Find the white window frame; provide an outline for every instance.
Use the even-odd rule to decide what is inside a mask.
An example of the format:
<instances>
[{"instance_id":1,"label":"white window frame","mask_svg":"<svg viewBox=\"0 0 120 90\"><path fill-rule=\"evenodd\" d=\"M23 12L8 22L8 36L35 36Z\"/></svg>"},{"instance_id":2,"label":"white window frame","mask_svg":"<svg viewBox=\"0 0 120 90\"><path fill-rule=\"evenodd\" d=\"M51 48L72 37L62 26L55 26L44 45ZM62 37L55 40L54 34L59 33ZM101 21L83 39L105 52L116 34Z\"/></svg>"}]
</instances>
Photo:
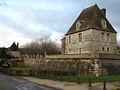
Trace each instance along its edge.
<instances>
[{"instance_id":1,"label":"white window frame","mask_svg":"<svg viewBox=\"0 0 120 90\"><path fill-rule=\"evenodd\" d=\"M104 29L108 28L107 27L107 24L105 20L102 20L101 22L103 30Z\"/></svg>"},{"instance_id":2,"label":"white window frame","mask_svg":"<svg viewBox=\"0 0 120 90\"><path fill-rule=\"evenodd\" d=\"M81 25L80 21L77 21L76 26L76 31L79 31L81 26Z\"/></svg>"}]
</instances>

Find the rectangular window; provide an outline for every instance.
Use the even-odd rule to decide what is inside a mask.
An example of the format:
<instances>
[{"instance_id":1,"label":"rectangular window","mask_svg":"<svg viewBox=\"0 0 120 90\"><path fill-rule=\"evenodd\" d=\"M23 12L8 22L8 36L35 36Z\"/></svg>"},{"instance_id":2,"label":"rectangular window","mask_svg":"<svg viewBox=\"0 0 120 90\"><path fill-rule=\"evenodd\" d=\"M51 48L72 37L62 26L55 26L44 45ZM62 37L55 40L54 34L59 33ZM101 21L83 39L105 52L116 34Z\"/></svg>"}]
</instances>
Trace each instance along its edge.
<instances>
[{"instance_id":1,"label":"rectangular window","mask_svg":"<svg viewBox=\"0 0 120 90\"><path fill-rule=\"evenodd\" d=\"M103 53L105 49L103 48L105 47L102 47L102 51Z\"/></svg>"},{"instance_id":2,"label":"rectangular window","mask_svg":"<svg viewBox=\"0 0 120 90\"><path fill-rule=\"evenodd\" d=\"M71 49L69 49L69 52L71 52Z\"/></svg>"},{"instance_id":3,"label":"rectangular window","mask_svg":"<svg viewBox=\"0 0 120 90\"><path fill-rule=\"evenodd\" d=\"M79 49L79 53L81 53L82 49L80 47Z\"/></svg>"},{"instance_id":4,"label":"rectangular window","mask_svg":"<svg viewBox=\"0 0 120 90\"><path fill-rule=\"evenodd\" d=\"M79 33L79 41L82 41L82 33Z\"/></svg>"},{"instance_id":5,"label":"rectangular window","mask_svg":"<svg viewBox=\"0 0 120 90\"><path fill-rule=\"evenodd\" d=\"M110 48L107 48L108 53L110 50Z\"/></svg>"},{"instance_id":6,"label":"rectangular window","mask_svg":"<svg viewBox=\"0 0 120 90\"><path fill-rule=\"evenodd\" d=\"M69 43L71 43L71 36L69 36Z\"/></svg>"},{"instance_id":7,"label":"rectangular window","mask_svg":"<svg viewBox=\"0 0 120 90\"><path fill-rule=\"evenodd\" d=\"M103 33L101 33L101 40L104 41L105 41L105 34Z\"/></svg>"},{"instance_id":8,"label":"rectangular window","mask_svg":"<svg viewBox=\"0 0 120 90\"><path fill-rule=\"evenodd\" d=\"M110 41L110 34L107 33L106 37L106 41Z\"/></svg>"},{"instance_id":9,"label":"rectangular window","mask_svg":"<svg viewBox=\"0 0 120 90\"><path fill-rule=\"evenodd\" d=\"M104 20L101 21L102 27L104 29L108 28L107 27L106 21Z\"/></svg>"}]
</instances>

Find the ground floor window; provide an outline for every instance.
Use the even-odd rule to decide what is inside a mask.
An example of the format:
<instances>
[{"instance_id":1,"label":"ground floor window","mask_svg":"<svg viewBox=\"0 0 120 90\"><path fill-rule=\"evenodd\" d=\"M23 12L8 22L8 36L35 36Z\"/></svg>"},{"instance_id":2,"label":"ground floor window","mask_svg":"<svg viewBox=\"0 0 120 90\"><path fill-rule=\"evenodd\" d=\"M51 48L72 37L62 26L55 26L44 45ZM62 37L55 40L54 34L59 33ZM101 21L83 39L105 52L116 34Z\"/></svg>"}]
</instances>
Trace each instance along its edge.
<instances>
[{"instance_id":1,"label":"ground floor window","mask_svg":"<svg viewBox=\"0 0 120 90\"><path fill-rule=\"evenodd\" d=\"M79 53L83 52L82 51L81 47L80 49L79 47Z\"/></svg>"}]
</instances>

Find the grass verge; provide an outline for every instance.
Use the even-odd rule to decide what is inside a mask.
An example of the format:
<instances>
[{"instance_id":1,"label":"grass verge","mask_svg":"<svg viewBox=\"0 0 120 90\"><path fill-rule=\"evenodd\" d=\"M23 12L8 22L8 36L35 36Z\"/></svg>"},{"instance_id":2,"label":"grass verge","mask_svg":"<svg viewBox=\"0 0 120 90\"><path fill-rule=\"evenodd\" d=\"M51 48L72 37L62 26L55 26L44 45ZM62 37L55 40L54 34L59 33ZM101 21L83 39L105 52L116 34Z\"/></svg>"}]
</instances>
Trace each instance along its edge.
<instances>
[{"instance_id":1,"label":"grass verge","mask_svg":"<svg viewBox=\"0 0 120 90\"><path fill-rule=\"evenodd\" d=\"M91 78L92 83L93 82L104 82L102 81L112 82L116 81L120 82L120 75L106 76L101 76L97 77L93 76L80 76L79 78L79 82L78 80L78 76L69 76L71 77L65 76L60 77L62 76L54 76L42 75L38 75L34 77L37 77L35 78L45 79L49 79L63 81L74 82L87 83L88 83Z\"/></svg>"}]
</instances>

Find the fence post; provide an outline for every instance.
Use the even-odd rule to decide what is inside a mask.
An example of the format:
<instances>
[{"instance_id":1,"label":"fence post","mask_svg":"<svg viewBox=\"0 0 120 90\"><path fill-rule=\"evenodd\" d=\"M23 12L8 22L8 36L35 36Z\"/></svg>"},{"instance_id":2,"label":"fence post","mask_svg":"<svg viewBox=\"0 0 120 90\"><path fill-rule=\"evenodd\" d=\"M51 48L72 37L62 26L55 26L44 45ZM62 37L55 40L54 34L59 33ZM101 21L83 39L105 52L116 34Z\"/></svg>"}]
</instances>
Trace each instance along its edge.
<instances>
[{"instance_id":1,"label":"fence post","mask_svg":"<svg viewBox=\"0 0 120 90\"><path fill-rule=\"evenodd\" d=\"M103 86L103 90L107 90L106 87L106 81L104 81Z\"/></svg>"},{"instance_id":2,"label":"fence post","mask_svg":"<svg viewBox=\"0 0 120 90\"><path fill-rule=\"evenodd\" d=\"M89 90L92 90L92 83L90 78L89 81Z\"/></svg>"},{"instance_id":3,"label":"fence post","mask_svg":"<svg viewBox=\"0 0 120 90\"><path fill-rule=\"evenodd\" d=\"M80 84L79 79L79 75L78 78L78 84Z\"/></svg>"},{"instance_id":4,"label":"fence post","mask_svg":"<svg viewBox=\"0 0 120 90\"><path fill-rule=\"evenodd\" d=\"M32 76L32 70L30 70L30 76Z\"/></svg>"},{"instance_id":5,"label":"fence post","mask_svg":"<svg viewBox=\"0 0 120 90\"><path fill-rule=\"evenodd\" d=\"M90 78L89 81L89 87L92 87L91 80Z\"/></svg>"}]
</instances>

